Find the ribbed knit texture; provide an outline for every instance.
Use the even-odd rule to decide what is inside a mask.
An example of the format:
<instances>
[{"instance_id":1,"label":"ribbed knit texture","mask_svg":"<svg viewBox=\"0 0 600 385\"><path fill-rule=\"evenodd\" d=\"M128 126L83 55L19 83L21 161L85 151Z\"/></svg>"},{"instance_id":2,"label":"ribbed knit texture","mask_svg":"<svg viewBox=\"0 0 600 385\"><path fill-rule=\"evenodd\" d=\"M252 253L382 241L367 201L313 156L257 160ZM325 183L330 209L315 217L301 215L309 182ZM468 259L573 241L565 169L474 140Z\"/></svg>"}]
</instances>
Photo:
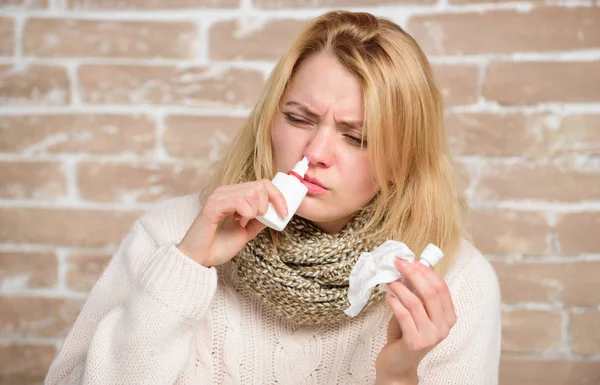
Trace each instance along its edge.
<instances>
[{"instance_id":1,"label":"ribbed knit texture","mask_svg":"<svg viewBox=\"0 0 600 385\"><path fill-rule=\"evenodd\" d=\"M232 261L239 277L246 287L263 299L268 306L284 317L303 325L313 325L337 322L348 317L343 311L350 306L348 299L349 276L361 253L375 249L382 242L357 236L356 232L364 228L371 216L369 210L365 209L352 219L338 234L332 235L325 233L305 219L295 216L285 228L275 250L268 231L263 231L245 246ZM385 293L376 289L366 305L364 311L384 298Z\"/></svg>"},{"instance_id":2,"label":"ribbed knit texture","mask_svg":"<svg viewBox=\"0 0 600 385\"><path fill-rule=\"evenodd\" d=\"M383 302L373 306L365 314L336 323L315 326L298 324L277 314L254 293L244 288L231 265L209 269L197 264L178 251L176 247L200 210L198 196L188 196L170 200L157 206L136 222L93 289L76 322L51 367L46 380L46 384L297 384L373 384L375 380L375 359L385 343L387 324L392 314ZM500 348L500 294L496 275L488 262L468 242L463 242L455 265L446 276L457 313L457 323L448 337L426 356L419 366L420 384L473 384L492 385L497 383Z\"/></svg>"}]
</instances>

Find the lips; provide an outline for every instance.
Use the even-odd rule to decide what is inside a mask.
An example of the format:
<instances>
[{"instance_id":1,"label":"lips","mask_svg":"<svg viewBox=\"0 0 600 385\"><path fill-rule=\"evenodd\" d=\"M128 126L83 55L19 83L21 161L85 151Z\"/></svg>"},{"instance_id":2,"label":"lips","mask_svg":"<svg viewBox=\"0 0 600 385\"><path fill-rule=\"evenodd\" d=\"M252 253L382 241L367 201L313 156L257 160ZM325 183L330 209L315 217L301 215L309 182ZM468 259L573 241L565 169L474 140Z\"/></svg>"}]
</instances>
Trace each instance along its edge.
<instances>
[{"instance_id":1,"label":"lips","mask_svg":"<svg viewBox=\"0 0 600 385\"><path fill-rule=\"evenodd\" d=\"M320 188L327 189L318 179L305 175L304 180L308 182L313 185L320 187Z\"/></svg>"},{"instance_id":2,"label":"lips","mask_svg":"<svg viewBox=\"0 0 600 385\"><path fill-rule=\"evenodd\" d=\"M328 189L321 184L316 178L312 178L307 176L305 176L303 183L308 189L308 194L310 195L317 196L325 194L328 192Z\"/></svg>"}]
</instances>

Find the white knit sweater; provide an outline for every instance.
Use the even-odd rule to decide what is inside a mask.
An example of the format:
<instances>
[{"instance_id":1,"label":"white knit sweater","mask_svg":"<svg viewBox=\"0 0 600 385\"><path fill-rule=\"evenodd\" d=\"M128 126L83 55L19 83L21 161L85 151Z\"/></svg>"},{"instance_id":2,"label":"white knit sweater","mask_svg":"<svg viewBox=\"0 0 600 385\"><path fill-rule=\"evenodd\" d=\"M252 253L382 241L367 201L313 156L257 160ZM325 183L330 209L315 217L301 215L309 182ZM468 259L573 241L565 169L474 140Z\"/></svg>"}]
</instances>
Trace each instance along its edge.
<instances>
[{"instance_id":1,"label":"white knit sweater","mask_svg":"<svg viewBox=\"0 0 600 385\"><path fill-rule=\"evenodd\" d=\"M375 360L386 340L386 329L391 313L383 301L365 314L338 324L318 326L300 326L279 316L263 305L260 299L237 284L233 270L227 264L220 268L205 268L179 252L175 245L181 240L201 208L197 196L187 196L163 202L141 217L124 240L90 295L46 378L46 384L278 384L373 384L375 380ZM446 276L457 313L457 322L449 336L424 358L419 367L420 384L492 385L497 383L500 348L500 294L496 275L490 265L474 247L464 241L455 266Z\"/></svg>"}]
</instances>

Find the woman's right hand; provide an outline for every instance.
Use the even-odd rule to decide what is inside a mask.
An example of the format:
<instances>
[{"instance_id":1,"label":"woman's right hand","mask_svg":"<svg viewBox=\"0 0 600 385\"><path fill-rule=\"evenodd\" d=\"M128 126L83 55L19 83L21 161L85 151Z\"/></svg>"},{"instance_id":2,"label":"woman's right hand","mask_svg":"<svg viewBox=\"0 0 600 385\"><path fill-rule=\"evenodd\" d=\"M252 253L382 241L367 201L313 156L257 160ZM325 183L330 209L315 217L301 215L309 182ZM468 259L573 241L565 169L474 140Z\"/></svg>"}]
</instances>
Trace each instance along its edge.
<instances>
[{"instance_id":1,"label":"woman's right hand","mask_svg":"<svg viewBox=\"0 0 600 385\"><path fill-rule=\"evenodd\" d=\"M281 216L287 216L287 205L284 197L277 187L268 179L258 181L218 187L209 197L182 240L177 246L180 251L195 261L207 267L211 267L225 263L231 259L251 240L266 227L255 218L266 213L270 201Z\"/></svg>"}]
</instances>

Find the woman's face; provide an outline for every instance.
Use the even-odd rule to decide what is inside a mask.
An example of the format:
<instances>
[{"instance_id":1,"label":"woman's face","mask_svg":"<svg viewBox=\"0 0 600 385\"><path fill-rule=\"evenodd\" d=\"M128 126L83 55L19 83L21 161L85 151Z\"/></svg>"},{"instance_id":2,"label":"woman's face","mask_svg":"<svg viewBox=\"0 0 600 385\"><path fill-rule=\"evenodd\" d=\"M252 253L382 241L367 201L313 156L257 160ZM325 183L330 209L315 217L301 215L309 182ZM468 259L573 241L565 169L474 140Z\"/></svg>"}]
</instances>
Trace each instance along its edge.
<instances>
[{"instance_id":1,"label":"woman's face","mask_svg":"<svg viewBox=\"0 0 600 385\"><path fill-rule=\"evenodd\" d=\"M275 166L276 171L287 172L305 156L311 161L305 179L309 192L297 211L298 215L310 221L325 232L335 233L341 230L356 213L374 197L378 189L375 182L369 160L367 148L368 137L361 146L362 121L364 109L362 91L358 82L332 54L320 53L307 58L301 65L291 81L275 118L272 134Z\"/></svg>"}]
</instances>

